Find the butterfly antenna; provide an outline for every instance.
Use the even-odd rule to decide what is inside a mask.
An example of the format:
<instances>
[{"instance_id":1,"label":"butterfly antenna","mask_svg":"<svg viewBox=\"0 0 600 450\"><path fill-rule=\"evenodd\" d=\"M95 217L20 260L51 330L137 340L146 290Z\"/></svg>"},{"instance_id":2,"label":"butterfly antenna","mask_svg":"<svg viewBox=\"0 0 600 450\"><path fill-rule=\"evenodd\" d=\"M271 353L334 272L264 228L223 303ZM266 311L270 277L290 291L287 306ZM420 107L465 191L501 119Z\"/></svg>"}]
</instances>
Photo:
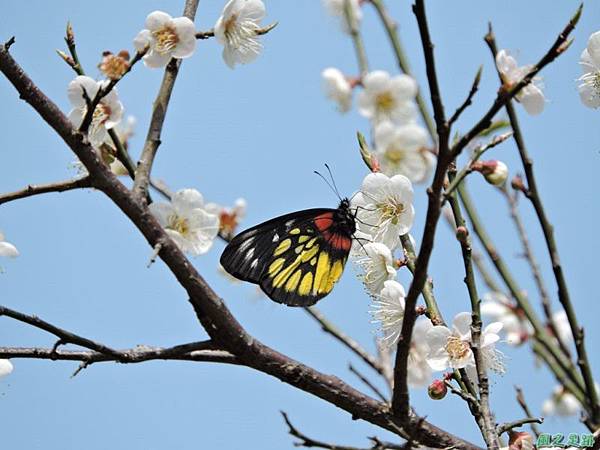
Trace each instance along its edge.
<instances>
[{"instance_id":1,"label":"butterfly antenna","mask_svg":"<svg viewBox=\"0 0 600 450\"><path fill-rule=\"evenodd\" d=\"M338 189L333 187L335 186L331 184L320 172L316 171L313 172L316 174L323 179L323 180L328 186L336 195L341 200L340 196L337 190Z\"/></svg>"},{"instance_id":2,"label":"butterfly antenna","mask_svg":"<svg viewBox=\"0 0 600 450\"><path fill-rule=\"evenodd\" d=\"M335 192L339 199L341 200L341 196L338 189L334 178L332 174L332 172L328 164L326 163L325 162L325 167L326 167L329 173L329 175L333 184Z\"/></svg>"}]
</instances>

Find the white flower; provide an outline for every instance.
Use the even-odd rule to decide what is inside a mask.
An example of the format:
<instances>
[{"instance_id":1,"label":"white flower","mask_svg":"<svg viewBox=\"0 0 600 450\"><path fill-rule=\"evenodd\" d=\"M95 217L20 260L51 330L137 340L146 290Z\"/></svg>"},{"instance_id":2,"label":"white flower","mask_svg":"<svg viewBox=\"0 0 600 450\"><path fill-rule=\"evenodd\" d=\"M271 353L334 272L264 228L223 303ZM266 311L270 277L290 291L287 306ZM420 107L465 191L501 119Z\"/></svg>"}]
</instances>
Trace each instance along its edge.
<instances>
[{"instance_id":1,"label":"white flower","mask_svg":"<svg viewBox=\"0 0 600 450\"><path fill-rule=\"evenodd\" d=\"M560 311L552 314L552 321L555 328L558 333L560 340L565 344L570 344L573 340L573 336L566 312L564 311Z\"/></svg>"},{"instance_id":2,"label":"white flower","mask_svg":"<svg viewBox=\"0 0 600 450\"><path fill-rule=\"evenodd\" d=\"M374 137L376 149L375 154L381 166L381 171L389 176L400 174L405 176L415 183L425 181L433 165L433 157L425 148L427 144L427 132L420 126L414 123L397 126L386 120L375 126Z\"/></svg>"},{"instance_id":3,"label":"white flower","mask_svg":"<svg viewBox=\"0 0 600 450\"><path fill-rule=\"evenodd\" d=\"M138 52L143 52L147 47L147 52L143 58L144 64L148 67L153 68L164 67L172 58L181 59L186 58L192 55L196 47L195 27L193 23L189 18L185 17L172 18L169 14L161 11L154 11L147 16L145 23L146 28L139 32L134 39L134 46Z\"/></svg>"},{"instance_id":4,"label":"white flower","mask_svg":"<svg viewBox=\"0 0 600 450\"><path fill-rule=\"evenodd\" d=\"M182 251L194 256L206 253L210 248L219 230L219 217L206 211L202 195L194 189L184 189L174 193L171 203L151 203L150 209L168 234L172 238Z\"/></svg>"},{"instance_id":5,"label":"white flower","mask_svg":"<svg viewBox=\"0 0 600 450\"><path fill-rule=\"evenodd\" d=\"M557 386L553 391L552 396L544 401L542 407L542 414L545 416L567 416L576 415L582 407L574 395L568 392L561 386Z\"/></svg>"},{"instance_id":6,"label":"white flower","mask_svg":"<svg viewBox=\"0 0 600 450\"><path fill-rule=\"evenodd\" d=\"M11 360L4 359L0 359L0 378L1 378L8 375L13 372L14 367L10 361Z\"/></svg>"},{"instance_id":7,"label":"white flower","mask_svg":"<svg viewBox=\"0 0 600 450\"><path fill-rule=\"evenodd\" d=\"M390 178L383 173L370 173L364 179L361 187L361 191L354 195L352 202L352 209L356 210L358 230L371 236L373 242L381 242L392 250L396 249L400 242L400 236L409 232L414 221L413 192L412 185L409 179L402 175L396 175Z\"/></svg>"},{"instance_id":8,"label":"white flower","mask_svg":"<svg viewBox=\"0 0 600 450\"><path fill-rule=\"evenodd\" d=\"M425 387L430 383L432 371L427 361L427 356L429 349L426 336L428 332L433 326L430 320L423 319L416 322L413 330L408 358L407 373L407 381L410 386L415 387Z\"/></svg>"},{"instance_id":9,"label":"white flower","mask_svg":"<svg viewBox=\"0 0 600 450\"><path fill-rule=\"evenodd\" d=\"M504 294L497 292L491 292L483 295L483 301L481 305L481 314L488 317L493 321L502 323L507 342L511 345L519 345L529 338L533 330L529 322L515 308Z\"/></svg>"},{"instance_id":10,"label":"white flower","mask_svg":"<svg viewBox=\"0 0 600 450\"><path fill-rule=\"evenodd\" d=\"M352 86L340 70L333 68L328 68L322 71L323 87L326 97L336 102L338 110L343 113L344 113L350 110L352 102Z\"/></svg>"},{"instance_id":11,"label":"white flower","mask_svg":"<svg viewBox=\"0 0 600 450\"><path fill-rule=\"evenodd\" d=\"M356 27L362 19L362 12L359 0L323 0L323 3L328 13L333 16L339 19L344 32L349 33L353 27L348 26L345 9L346 1L349 1L350 6Z\"/></svg>"},{"instance_id":12,"label":"white flower","mask_svg":"<svg viewBox=\"0 0 600 450\"><path fill-rule=\"evenodd\" d=\"M12 244L8 242L5 241L5 239L4 235L0 230L0 256L14 258L18 256L19 256L19 252L16 247Z\"/></svg>"},{"instance_id":13,"label":"white flower","mask_svg":"<svg viewBox=\"0 0 600 450\"><path fill-rule=\"evenodd\" d=\"M426 339L429 349L427 360L431 368L436 371L442 371L448 368L459 369L474 364L473 355L470 344L471 336L471 313L465 312L457 314L453 321L453 329L451 330L444 326L434 326L427 332Z\"/></svg>"},{"instance_id":14,"label":"white flower","mask_svg":"<svg viewBox=\"0 0 600 450\"><path fill-rule=\"evenodd\" d=\"M588 40L587 48L583 50L580 59L580 64L584 74L577 80L581 82L578 87L581 101L587 106L591 108L596 108L600 107L600 31L592 34Z\"/></svg>"},{"instance_id":15,"label":"white flower","mask_svg":"<svg viewBox=\"0 0 600 450\"><path fill-rule=\"evenodd\" d=\"M385 281L379 294L375 296L372 305L372 309L370 312L375 322L379 323L379 327L382 335L381 340L386 346L393 346L399 339L401 332L405 308L405 291L402 285L396 281L391 279Z\"/></svg>"},{"instance_id":16,"label":"white flower","mask_svg":"<svg viewBox=\"0 0 600 450\"><path fill-rule=\"evenodd\" d=\"M411 77L404 74L399 75L393 78L385 71L374 71L369 73L364 77L363 82L364 90L358 95L359 113L370 119L376 124L384 120L389 120L399 123L405 123L415 120L416 108L414 101L417 91L417 82Z\"/></svg>"},{"instance_id":17,"label":"white flower","mask_svg":"<svg viewBox=\"0 0 600 450\"><path fill-rule=\"evenodd\" d=\"M528 73L532 66L531 65L518 67L515 58L509 54L508 50L500 50L496 56L496 64L505 85L510 88L519 82ZM516 98L524 107L527 112L531 115L538 115L543 111L545 103L544 95L541 89L540 77L534 77L530 83L521 89Z\"/></svg>"},{"instance_id":18,"label":"white flower","mask_svg":"<svg viewBox=\"0 0 600 450\"><path fill-rule=\"evenodd\" d=\"M219 228L222 235L228 237L233 237L240 221L245 217L247 205L246 200L242 198L237 198L232 208L224 207L215 203L208 203L205 208L207 212L217 215L219 218Z\"/></svg>"},{"instance_id":19,"label":"white flower","mask_svg":"<svg viewBox=\"0 0 600 450\"><path fill-rule=\"evenodd\" d=\"M236 63L245 64L253 61L259 55L262 48L257 32L260 28L260 21L265 17L265 6L261 0L230 0L224 8L222 14L217 21L214 27L215 36L220 43L224 45L222 56L226 64L233 69Z\"/></svg>"},{"instance_id":20,"label":"white flower","mask_svg":"<svg viewBox=\"0 0 600 450\"><path fill-rule=\"evenodd\" d=\"M355 263L365 272L360 276L368 292L372 295L378 295L384 287L385 281L394 279L396 275L396 270L393 265L392 255L390 249L381 243L368 243L364 245L363 256L355 260Z\"/></svg>"},{"instance_id":21,"label":"white flower","mask_svg":"<svg viewBox=\"0 0 600 450\"><path fill-rule=\"evenodd\" d=\"M115 88L102 98L94 110L91 123L88 130L88 137L92 146L98 148L109 139L107 130L116 126L121 120L123 113L123 106L119 99ZM78 76L68 84L68 97L73 108L69 113L68 117L74 127L79 128L87 112L87 103L83 93L85 91L90 101L94 99L99 89L104 87L108 84L107 80L98 82L87 76Z\"/></svg>"}]
</instances>

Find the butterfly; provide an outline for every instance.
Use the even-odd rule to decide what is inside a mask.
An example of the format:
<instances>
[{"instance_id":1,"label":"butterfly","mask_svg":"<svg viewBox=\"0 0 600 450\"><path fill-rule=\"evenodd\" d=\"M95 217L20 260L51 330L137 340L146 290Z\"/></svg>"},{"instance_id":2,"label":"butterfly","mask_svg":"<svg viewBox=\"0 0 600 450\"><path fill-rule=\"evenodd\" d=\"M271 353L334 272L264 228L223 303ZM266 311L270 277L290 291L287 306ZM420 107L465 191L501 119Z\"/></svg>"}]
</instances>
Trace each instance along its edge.
<instances>
[{"instance_id":1,"label":"butterfly","mask_svg":"<svg viewBox=\"0 0 600 450\"><path fill-rule=\"evenodd\" d=\"M228 273L241 280L257 284L268 297L276 302L292 306L310 306L331 292L335 284L341 276L352 245L353 234L356 230L355 214L351 211L349 199L343 198L337 209L321 208L303 210L277 217L255 226L238 234L229 242L220 259L220 263Z\"/></svg>"}]
</instances>

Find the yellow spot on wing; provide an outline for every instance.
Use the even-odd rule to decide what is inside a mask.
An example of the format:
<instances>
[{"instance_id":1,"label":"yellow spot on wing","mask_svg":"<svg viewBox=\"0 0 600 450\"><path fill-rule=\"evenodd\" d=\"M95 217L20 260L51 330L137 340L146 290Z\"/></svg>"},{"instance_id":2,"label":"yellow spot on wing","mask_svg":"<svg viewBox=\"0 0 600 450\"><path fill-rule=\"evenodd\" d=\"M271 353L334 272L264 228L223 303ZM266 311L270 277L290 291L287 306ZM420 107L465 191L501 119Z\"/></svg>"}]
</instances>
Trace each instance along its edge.
<instances>
[{"instance_id":1,"label":"yellow spot on wing","mask_svg":"<svg viewBox=\"0 0 600 450\"><path fill-rule=\"evenodd\" d=\"M325 288L327 293L333 289L334 284L338 281L341 276L343 272L344 266L342 260L337 260L333 265L329 273L327 284Z\"/></svg>"},{"instance_id":2,"label":"yellow spot on wing","mask_svg":"<svg viewBox=\"0 0 600 450\"><path fill-rule=\"evenodd\" d=\"M268 269L268 273L271 277L275 276L277 272L281 269L285 261L285 258L279 258L277 259L271 263Z\"/></svg>"},{"instance_id":3,"label":"yellow spot on wing","mask_svg":"<svg viewBox=\"0 0 600 450\"><path fill-rule=\"evenodd\" d=\"M272 283L274 287L278 288L282 286L293 271L299 266L300 262L300 256L296 260L280 272L274 278Z\"/></svg>"},{"instance_id":4,"label":"yellow spot on wing","mask_svg":"<svg viewBox=\"0 0 600 450\"><path fill-rule=\"evenodd\" d=\"M310 260L316 255L319 250L319 246L316 246L309 249L310 250L306 250L298 257L300 258L302 263L308 262Z\"/></svg>"},{"instance_id":5,"label":"yellow spot on wing","mask_svg":"<svg viewBox=\"0 0 600 450\"><path fill-rule=\"evenodd\" d=\"M306 245L306 248L311 248L313 246L317 239L317 237L312 238Z\"/></svg>"},{"instance_id":6,"label":"yellow spot on wing","mask_svg":"<svg viewBox=\"0 0 600 450\"><path fill-rule=\"evenodd\" d=\"M297 270L292 276L290 276L285 286L285 289L289 292L295 291L299 283L302 276L302 272L301 270Z\"/></svg>"},{"instance_id":7,"label":"yellow spot on wing","mask_svg":"<svg viewBox=\"0 0 600 450\"><path fill-rule=\"evenodd\" d=\"M315 257L310 260L310 263L313 267L316 264L317 260L317 258Z\"/></svg>"},{"instance_id":8,"label":"yellow spot on wing","mask_svg":"<svg viewBox=\"0 0 600 450\"><path fill-rule=\"evenodd\" d=\"M298 240L299 243L303 243L309 239L309 236L305 235L303 235L299 237Z\"/></svg>"},{"instance_id":9,"label":"yellow spot on wing","mask_svg":"<svg viewBox=\"0 0 600 450\"><path fill-rule=\"evenodd\" d=\"M304 245L300 245L295 248L295 252L296 254L300 254L304 249Z\"/></svg>"},{"instance_id":10,"label":"yellow spot on wing","mask_svg":"<svg viewBox=\"0 0 600 450\"><path fill-rule=\"evenodd\" d=\"M289 234L295 235L300 233L302 231L298 228L295 228L290 231L289 230Z\"/></svg>"},{"instance_id":11,"label":"yellow spot on wing","mask_svg":"<svg viewBox=\"0 0 600 450\"><path fill-rule=\"evenodd\" d=\"M275 250L273 254L274 256L278 256L280 255L289 249L291 245L292 244L291 239L287 238L280 243Z\"/></svg>"},{"instance_id":12,"label":"yellow spot on wing","mask_svg":"<svg viewBox=\"0 0 600 450\"><path fill-rule=\"evenodd\" d=\"M329 255L324 251L319 254L313 287L312 292L314 296L321 291L321 285L326 283L328 276L330 268L329 259Z\"/></svg>"},{"instance_id":13,"label":"yellow spot on wing","mask_svg":"<svg viewBox=\"0 0 600 450\"><path fill-rule=\"evenodd\" d=\"M304 276L301 282L298 290L298 294L304 296L309 294L312 288L313 276L312 272L307 272Z\"/></svg>"}]
</instances>

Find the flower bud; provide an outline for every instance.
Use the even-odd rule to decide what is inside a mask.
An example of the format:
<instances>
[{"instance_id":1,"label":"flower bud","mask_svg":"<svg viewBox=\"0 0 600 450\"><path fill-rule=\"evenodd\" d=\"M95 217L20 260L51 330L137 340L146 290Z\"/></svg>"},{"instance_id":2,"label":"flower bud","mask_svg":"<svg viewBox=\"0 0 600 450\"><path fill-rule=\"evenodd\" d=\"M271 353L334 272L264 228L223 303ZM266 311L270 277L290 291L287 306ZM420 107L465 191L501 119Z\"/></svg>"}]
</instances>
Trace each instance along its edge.
<instances>
[{"instance_id":1,"label":"flower bud","mask_svg":"<svg viewBox=\"0 0 600 450\"><path fill-rule=\"evenodd\" d=\"M500 186L505 183L508 176L508 167L502 161L494 160L488 160L490 161L477 162L472 165L472 170L480 172L489 183L495 186Z\"/></svg>"},{"instance_id":2,"label":"flower bud","mask_svg":"<svg viewBox=\"0 0 600 450\"><path fill-rule=\"evenodd\" d=\"M464 226L460 226L456 228L456 237L458 241L464 244L467 244L467 240L469 235L468 229Z\"/></svg>"},{"instance_id":3,"label":"flower bud","mask_svg":"<svg viewBox=\"0 0 600 450\"><path fill-rule=\"evenodd\" d=\"M436 379L429 385L428 390L428 394L431 399L437 400L441 400L446 396L447 392L447 387L443 380Z\"/></svg>"},{"instance_id":4,"label":"flower bud","mask_svg":"<svg viewBox=\"0 0 600 450\"><path fill-rule=\"evenodd\" d=\"M126 51L121 51L117 56L108 51L103 52L103 57L98 67L103 74L108 78L112 80L118 80L126 73L129 68L129 53Z\"/></svg>"},{"instance_id":5,"label":"flower bud","mask_svg":"<svg viewBox=\"0 0 600 450\"><path fill-rule=\"evenodd\" d=\"M511 186L514 190L519 191L526 193L527 190L524 183L523 179L521 175L516 175L511 181Z\"/></svg>"}]
</instances>

